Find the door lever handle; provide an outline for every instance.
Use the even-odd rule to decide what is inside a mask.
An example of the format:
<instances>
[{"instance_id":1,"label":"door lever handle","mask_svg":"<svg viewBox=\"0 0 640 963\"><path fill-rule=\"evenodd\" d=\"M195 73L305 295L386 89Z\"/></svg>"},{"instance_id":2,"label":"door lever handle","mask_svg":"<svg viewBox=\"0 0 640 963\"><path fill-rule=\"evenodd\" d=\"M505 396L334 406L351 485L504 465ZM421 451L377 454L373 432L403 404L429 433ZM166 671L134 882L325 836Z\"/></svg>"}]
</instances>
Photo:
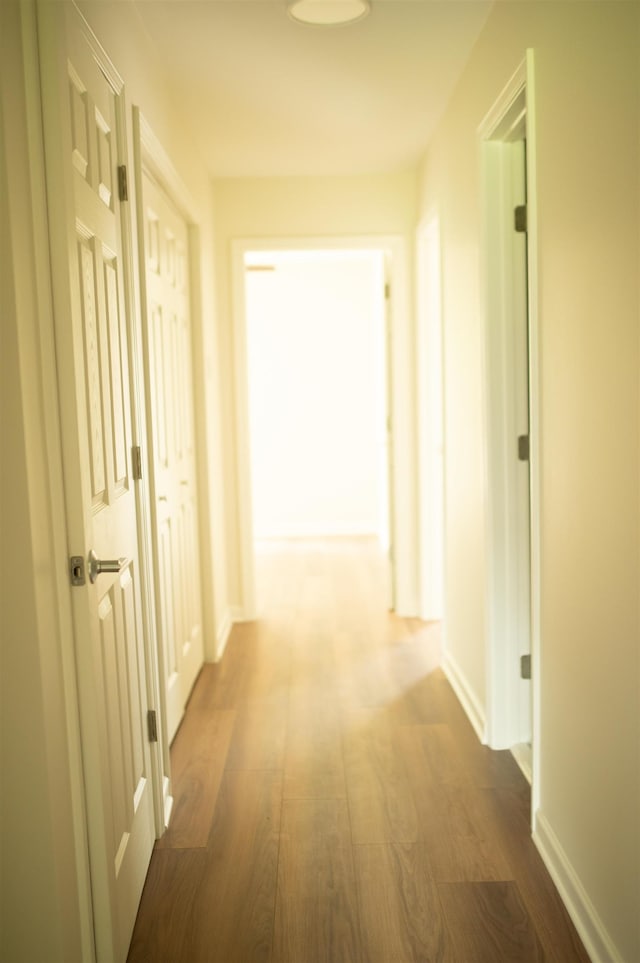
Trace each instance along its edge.
<instances>
[{"instance_id":1,"label":"door lever handle","mask_svg":"<svg viewBox=\"0 0 640 963\"><path fill-rule=\"evenodd\" d=\"M129 558L123 557L118 559L104 560L99 559L92 548L88 555L88 560L89 577L91 584L95 583L98 575L105 573L120 573L129 563Z\"/></svg>"}]
</instances>

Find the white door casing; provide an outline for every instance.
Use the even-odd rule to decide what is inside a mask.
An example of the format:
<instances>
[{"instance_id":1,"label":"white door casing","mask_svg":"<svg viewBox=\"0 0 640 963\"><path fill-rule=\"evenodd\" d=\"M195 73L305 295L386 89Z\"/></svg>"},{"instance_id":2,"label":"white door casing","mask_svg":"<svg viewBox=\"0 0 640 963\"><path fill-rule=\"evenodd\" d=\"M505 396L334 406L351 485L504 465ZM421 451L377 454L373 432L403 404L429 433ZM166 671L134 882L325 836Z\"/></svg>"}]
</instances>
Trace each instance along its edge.
<instances>
[{"instance_id":1,"label":"white door casing","mask_svg":"<svg viewBox=\"0 0 640 963\"><path fill-rule=\"evenodd\" d=\"M532 743L532 758L518 760L532 778L532 803L535 808L538 790L536 779L540 652L539 640L540 608L539 542L540 534L538 395L537 253L533 55L529 50L527 56L479 127L479 147L484 208L482 248L486 452L487 530L487 684L486 741L494 748L509 748L521 743ZM523 201L526 182L528 239L514 230L514 206ZM532 682L520 679L520 656L531 652ZM529 432L529 462L518 460L518 436Z\"/></svg>"},{"instance_id":2,"label":"white door casing","mask_svg":"<svg viewBox=\"0 0 640 963\"><path fill-rule=\"evenodd\" d=\"M154 561L158 628L160 643L159 659L163 693L167 740L172 740L182 718L189 694L203 662L203 636L202 627L192 369L191 321L189 293L189 239L187 223L167 195L147 172L142 170L141 229L144 233L143 250L145 301L145 333L151 474Z\"/></svg>"},{"instance_id":3,"label":"white door casing","mask_svg":"<svg viewBox=\"0 0 640 963\"><path fill-rule=\"evenodd\" d=\"M512 320L513 332L513 385L515 432L517 439L526 438L529 445L529 343L527 259L527 232L511 230L513 250L512 270L513 286ZM514 507L517 514L516 525L519 548L517 563L517 626L516 631L520 646L519 657L531 655L531 566L530 521L531 510L529 456L521 458L516 454ZM526 114L508 146L511 169L512 198L516 206L526 206L527 199L526 180ZM521 757L524 761L526 753L524 747L530 746L532 737L531 700L531 682L521 674L518 683L516 735L515 745L523 747Z\"/></svg>"},{"instance_id":4,"label":"white door casing","mask_svg":"<svg viewBox=\"0 0 640 963\"><path fill-rule=\"evenodd\" d=\"M440 227L438 215L434 213L418 228L417 243L417 343L418 467L419 489L418 511L420 535L420 616L427 621L443 619L444 612L444 500L443 359L441 300Z\"/></svg>"},{"instance_id":5,"label":"white door casing","mask_svg":"<svg viewBox=\"0 0 640 963\"><path fill-rule=\"evenodd\" d=\"M75 639L96 953L98 960L125 960L155 836L154 787L146 717L148 702L136 493L132 470L132 411L130 353L130 276L123 244L130 227L118 198L118 167L126 157L123 83L73 4L41 4L38 11L42 70L42 90L49 204L55 327L69 553L86 560L91 548L101 560L123 559L119 572L101 575L71 589Z\"/></svg>"},{"instance_id":6,"label":"white door casing","mask_svg":"<svg viewBox=\"0 0 640 963\"><path fill-rule=\"evenodd\" d=\"M395 611L397 607L396 598L397 588L394 562L395 550L393 539L395 530L394 457L394 442L393 435L394 415L393 402L394 398L393 385L393 336L391 298L392 288L392 255L386 250L383 254L384 274L384 289L383 293L384 313L384 431L384 440L381 453L381 471L385 476L385 498L383 526L383 547L387 560L387 590L389 611Z\"/></svg>"}]
</instances>

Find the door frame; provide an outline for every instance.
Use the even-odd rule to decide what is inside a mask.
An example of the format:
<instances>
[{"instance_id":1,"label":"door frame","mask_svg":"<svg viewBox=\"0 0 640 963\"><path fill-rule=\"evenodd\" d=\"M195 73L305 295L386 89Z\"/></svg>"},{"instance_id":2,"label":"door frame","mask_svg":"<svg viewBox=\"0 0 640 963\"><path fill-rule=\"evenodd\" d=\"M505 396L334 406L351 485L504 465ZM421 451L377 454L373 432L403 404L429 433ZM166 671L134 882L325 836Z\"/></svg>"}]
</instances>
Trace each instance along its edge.
<instances>
[{"instance_id":1,"label":"door frame","mask_svg":"<svg viewBox=\"0 0 640 963\"><path fill-rule=\"evenodd\" d=\"M248 388L248 367L244 281L244 255L252 251L328 250L380 251L389 253L391 283L390 300L390 334L391 356L388 360L390 375L390 406L392 422L390 456L393 478L388 490L392 501L389 512L391 539L393 597L398 615L417 616L417 542L415 530L414 390L412 335L410 320L406 242L403 237L395 235L349 236L327 237L283 237L239 238L231 242L235 448L237 524L235 541L240 579L240 597L233 616L237 621L255 619L257 614L253 539Z\"/></svg>"},{"instance_id":2,"label":"door frame","mask_svg":"<svg viewBox=\"0 0 640 963\"><path fill-rule=\"evenodd\" d=\"M420 617L428 621L446 621L445 547L445 481L446 461L444 457L444 339L442 305L442 266L440 222L438 212L433 210L421 220L416 233L416 350L417 380L416 395L418 414L418 475L419 485L418 506L420 582ZM438 289L436 295L431 291L434 283ZM428 266L431 256L434 264Z\"/></svg>"},{"instance_id":3,"label":"door frame","mask_svg":"<svg viewBox=\"0 0 640 963\"><path fill-rule=\"evenodd\" d=\"M490 212L510 204L503 150L511 130L524 120L527 145L526 158L528 241L529 385L530 487L530 613L532 745L532 805L535 812L539 792L540 702L540 383L538 307L536 141L534 54L530 49L478 129L483 205L482 265L483 296L483 362L485 389L486 488L488 499L487 526L487 690L486 741L494 748L511 748L517 740L519 684L518 662L519 654L513 643L514 591L510 584L510 564L524 564L513 513L504 507L515 504L515 472L507 467L515 442L504 414L513 406L514 386L508 375L507 358L510 347L506 312L511 292L509 272L504 267L512 232L508 217L492 218Z\"/></svg>"}]
</instances>

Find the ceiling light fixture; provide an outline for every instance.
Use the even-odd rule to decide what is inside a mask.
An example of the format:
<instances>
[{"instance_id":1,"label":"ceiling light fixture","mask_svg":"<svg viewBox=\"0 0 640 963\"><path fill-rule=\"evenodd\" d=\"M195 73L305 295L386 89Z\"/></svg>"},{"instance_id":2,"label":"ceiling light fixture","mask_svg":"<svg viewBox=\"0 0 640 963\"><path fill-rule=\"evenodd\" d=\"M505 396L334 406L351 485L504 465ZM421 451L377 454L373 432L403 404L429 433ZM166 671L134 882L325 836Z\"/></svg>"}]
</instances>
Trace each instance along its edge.
<instances>
[{"instance_id":1,"label":"ceiling light fixture","mask_svg":"<svg viewBox=\"0 0 640 963\"><path fill-rule=\"evenodd\" d=\"M314 25L323 26L340 25L353 23L363 19L371 10L370 0L287 0L287 11L290 17L297 22Z\"/></svg>"}]
</instances>

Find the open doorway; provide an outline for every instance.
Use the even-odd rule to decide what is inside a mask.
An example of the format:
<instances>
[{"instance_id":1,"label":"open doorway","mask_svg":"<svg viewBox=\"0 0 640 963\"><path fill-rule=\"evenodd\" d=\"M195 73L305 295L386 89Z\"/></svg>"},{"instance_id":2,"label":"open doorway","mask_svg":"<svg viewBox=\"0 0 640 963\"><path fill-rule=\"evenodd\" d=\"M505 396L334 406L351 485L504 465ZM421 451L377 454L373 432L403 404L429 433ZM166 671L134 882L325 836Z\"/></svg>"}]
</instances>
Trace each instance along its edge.
<instances>
[{"instance_id":1,"label":"open doorway","mask_svg":"<svg viewBox=\"0 0 640 963\"><path fill-rule=\"evenodd\" d=\"M244 293L248 395L249 451L251 470L251 504L255 559L282 539L312 539L345 536L376 539L383 554L389 551L389 406L385 294L385 253L381 250L303 250L245 251ZM256 600L259 614L264 599L257 565Z\"/></svg>"}]
</instances>

